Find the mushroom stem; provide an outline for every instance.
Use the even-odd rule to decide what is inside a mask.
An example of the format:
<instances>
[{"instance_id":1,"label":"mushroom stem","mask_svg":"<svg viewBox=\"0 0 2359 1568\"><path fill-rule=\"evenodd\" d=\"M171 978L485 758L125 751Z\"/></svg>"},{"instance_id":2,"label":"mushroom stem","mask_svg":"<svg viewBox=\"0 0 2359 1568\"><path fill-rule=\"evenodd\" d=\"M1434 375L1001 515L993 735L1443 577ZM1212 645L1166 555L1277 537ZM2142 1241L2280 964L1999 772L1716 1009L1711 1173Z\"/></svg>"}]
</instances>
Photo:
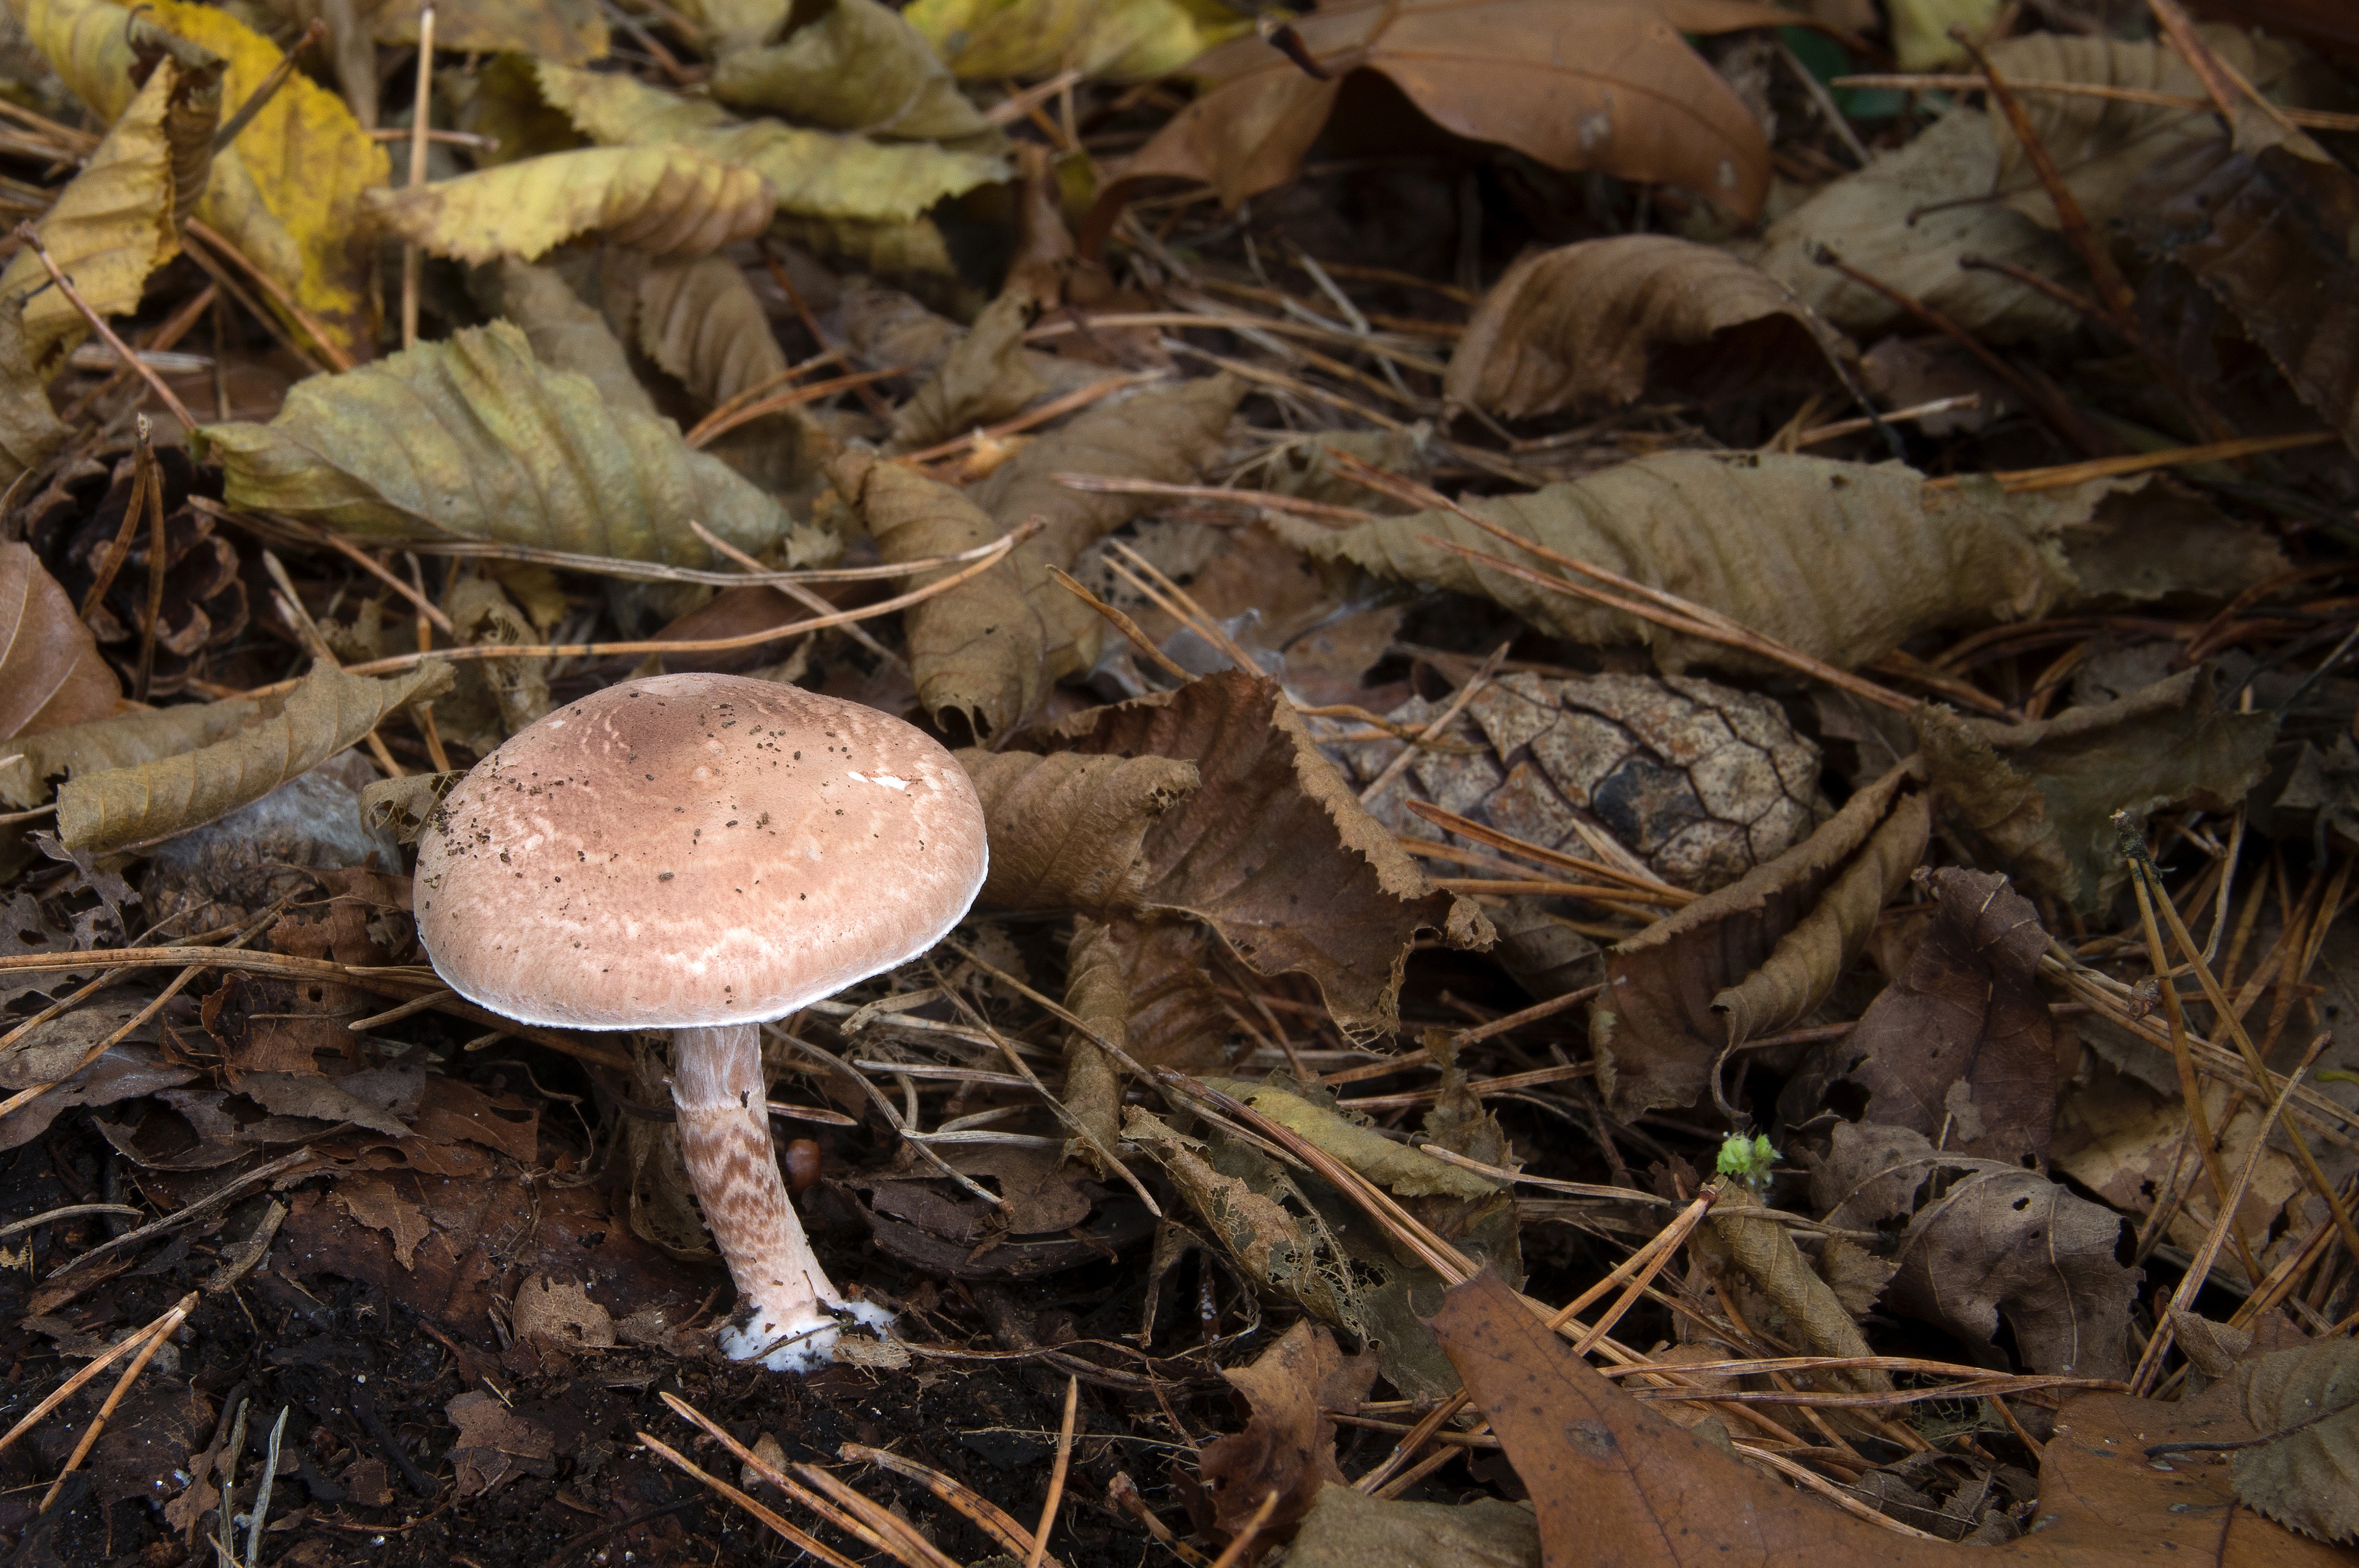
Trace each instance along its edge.
<instances>
[{"instance_id":1,"label":"mushroom stem","mask_svg":"<svg viewBox=\"0 0 2359 1568\"><path fill-rule=\"evenodd\" d=\"M844 1317L878 1327L891 1315L871 1303L845 1302L815 1258L792 1205L769 1134L757 1027L750 1023L674 1031L672 1090L685 1163L708 1225L737 1285L739 1308L719 1335L721 1348L734 1360L759 1359L775 1371L802 1371L825 1364Z\"/></svg>"}]
</instances>

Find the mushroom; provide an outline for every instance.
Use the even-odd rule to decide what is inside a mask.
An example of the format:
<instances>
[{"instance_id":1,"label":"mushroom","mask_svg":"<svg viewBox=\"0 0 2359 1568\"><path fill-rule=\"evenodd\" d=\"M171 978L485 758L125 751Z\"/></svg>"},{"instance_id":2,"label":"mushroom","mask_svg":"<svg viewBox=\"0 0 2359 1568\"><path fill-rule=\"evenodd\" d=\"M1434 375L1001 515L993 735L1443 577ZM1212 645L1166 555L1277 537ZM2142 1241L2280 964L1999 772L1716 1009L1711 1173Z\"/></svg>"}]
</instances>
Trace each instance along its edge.
<instances>
[{"instance_id":1,"label":"mushroom","mask_svg":"<svg viewBox=\"0 0 2359 1568\"><path fill-rule=\"evenodd\" d=\"M785 1372L821 1364L846 1319L879 1328L891 1314L839 1293L813 1255L790 1202L769 1133L757 1027L926 952L964 915L983 884L988 858L981 804L966 773L940 745L895 717L788 685L717 674L681 674L620 683L556 710L508 739L453 788L419 840L418 931L439 973L462 997L522 1022L596 1030L672 1029L672 1092L687 1168L704 1216L739 1289L740 1307L718 1336L725 1354Z\"/></svg>"}]
</instances>

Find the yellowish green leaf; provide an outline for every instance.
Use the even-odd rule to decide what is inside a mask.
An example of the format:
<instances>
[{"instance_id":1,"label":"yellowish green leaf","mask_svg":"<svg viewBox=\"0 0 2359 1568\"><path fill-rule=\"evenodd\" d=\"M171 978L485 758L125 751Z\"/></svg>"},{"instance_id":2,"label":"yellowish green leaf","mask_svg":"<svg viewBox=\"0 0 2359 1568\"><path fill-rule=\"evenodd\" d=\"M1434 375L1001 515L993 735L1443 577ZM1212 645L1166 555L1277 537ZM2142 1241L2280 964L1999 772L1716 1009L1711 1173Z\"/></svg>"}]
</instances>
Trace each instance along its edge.
<instances>
[{"instance_id":1,"label":"yellowish green leaf","mask_svg":"<svg viewBox=\"0 0 2359 1568\"><path fill-rule=\"evenodd\" d=\"M219 72L194 72L167 59L125 111L82 169L34 226L57 264L94 311L105 316L128 314L136 309L150 273L179 252L179 234L175 222L175 136L208 148L220 104ZM0 297L23 301L24 361L37 378L46 381L88 332L86 319L55 286L30 246L20 248L0 275Z\"/></svg>"},{"instance_id":2,"label":"yellowish green leaf","mask_svg":"<svg viewBox=\"0 0 2359 1568\"><path fill-rule=\"evenodd\" d=\"M589 139L576 131L570 117L543 100L538 84L536 60L526 55L503 52L470 70L452 68L436 73L436 92L451 107L455 129L491 139L491 145L474 149L474 166L484 168L589 146Z\"/></svg>"},{"instance_id":3,"label":"yellowish green leaf","mask_svg":"<svg viewBox=\"0 0 2359 1568\"><path fill-rule=\"evenodd\" d=\"M26 809L48 800L52 780L125 769L213 745L278 714L285 705L283 696L185 704L89 719L31 737L21 737L0 751L0 801L13 809Z\"/></svg>"},{"instance_id":4,"label":"yellowish green leaf","mask_svg":"<svg viewBox=\"0 0 2359 1568\"><path fill-rule=\"evenodd\" d=\"M706 31L706 42L717 54L763 45L771 41L786 23L793 0L680 0L676 8Z\"/></svg>"},{"instance_id":5,"label":"yellowish green leaf","mask_svg":"<svg viewBox=\"0 0 2359 1568\"><path fill-rule=\"evenodd\" d=\"M471 278L471 286L488 310L516 323L526 334L535 357L544 367L587 376L611 406L654 417L657 411L653 399L633 373L626 351L602 312L584 302L557 269L507 258Z\"/></svg>"},{"instance_id":6,"label":"yellowish green leaf","mask_svg":"<svg viewBox=\"0 0 2359 1568\"><path fill-rule=\"evenodd\" d=\"M76 776L59 790L59 838L69 848L98 852L160 840L217 819L361 741L387 715L408 703L437 695L451 680L448 665L435 661L401 676L382 680L347 675L332 666L316 667L288 697L278 714L205 748L131 766Z\"/></svg>"},{"instance_id":7,"label":"yellowish green leaf","mask_svg":"<svg viewBox=\"0 0 2359 1568\"><path fill-rule=\"evenodd\" d=\"M1957 26L1977 39L1988 34L2000 8L2002 0L1889 0L1890 25L1898 68L1908 71L1931 71L1967 61L1966 49L1949 36L1949 29Z\"/></svg>"},{"instance_id":8,"label":"yellowish green leaf","mask_svg":"<svg viewBox=\"0 0 2359 1568\"><path fill-rule=\"evenodd\" d=\"M966 80L1045 77L1069 68L1108 81L1142 81L1176 72L1207 49L1252 29L1252 17L1216 0L916 0L904 14L910 25L933 43L957 76Z\"/></svg>"},{"instance_id":9,"label":"yellowish green leaf","mask_svg":"<svg viewBox=\"0 0 2359 1568\"><path fill-rule=\"evenodd\" d=\"M386 150L367 135L341 98L298 70L240 133L228 155L216 159L216 176L197 211L260 265L271 267L299 306L347 352L364 359L375 348L366 285L373 254L360 222L363 191L387 182L390 163ZM175 32L224 57L228 61L223 114L245 103L284 57L277 48L224 10L183 0L156 0L152 14ZM250 178L250 187L235 178L239 171Z\"/></svg>"},{"instance_id":10,"label":"yellowish green leaf","mask_svg":"<svg viewBox=\"0 0 2359 1568\"><path fill-rule=\"evenodd\" d=\"M887 145L850 135L790 126L770 120L742 122L713 103L688 99L621 75L601 74L543 64L537 74L543 98L568 114L577 127L603 146L679 143L757 171L771 183L782 213L871 223L908 223L940 200L1007 177L1007 165L1000 157L947 150L925 144Z\"/></svg>"},{"instance_id":11,"label":"yellowish green leaf","mask_svg":"<svg viewBox=\"0 0 2359 1568\"><path fill-rule=\"evenodd\" d=\"M436 46L440 49L489 53L514 50L566 66L582 66L607 56L610 33L594 0L436 0ZM370 18L371 36L380 44L415 47L419 39L419 5L396 3L378 4Z\"/></svg>"},{"instance_id":12,"label":"yellowish green leaf","mask_svg":"<svg viewBox=\"0 0 2359 1568\"><path fill-rule=\"evenodd\" d=\"M64 441L69 432L51 408L43 379L33 371L23 320L27 301L0 292L0 491L48 459Z\"/></svg>"},{"instance_id":13,"label":"yellowish green leaf","mask_svg":"<svg viewBox=\"0 0 2359 1568\"><path fill-rule=\"evenodd\" d=\"M760 175L685 146L589 147L506 163L454 178L405 189L367 192L366 211L384 228L434 253L477 264L505 254L533 261L560 243L593 232L611 243L668 257L695 257L765 232L775 202Z\"/></svg>"},{"instance_id":14,"label":"yellowish green leaf","mask_svg":"<svg viewBox=\"0 0 2359 1568\"><path fill-rule=\"evenodd\" d=\"M50 732L107 718L124 706L117 678L98 650L94 637L77 614L73 603L24 542L12 541L0 545L0 737ZM11 769L0 761L0 790L6 789Z\"/></svg>"},{"instance_id":15,"label":"yellowish green leaf","mask_svg":"<svg viewBox=\"0 0 2359 1568\"><path fill-rule=\"evenodd\" d=\"M737 107L774 112L808 124L902 140L953 140L988 134L992 128L962 93L926 38L897 13L876 0L836 0L824 15L798 28L779 43L723 53L710 82L714 97Z\"/></svg>"},{"instance_id":16,"label":"yellowish green leaf","mask_svg":"<svg viewBox=\"0 0 2359 1568\"><path fill-rule=\"evenodd\" d=\"M863 222L781 213L773 230L778 236L852 270L877 277L907 280L925 277L945 279L958 276L945 237L930 218L920 217L907 222Z\"/></svg>"},{"instance_id":17,"label":"yellowish green leaf","mask_svg":"<svg viewBox=\"0 0 2359 1568\"><path fill-rule=\"evenodd\" d=\"M590 379L538 364L521 329L503 320L389 357L379 363L297 384L272 423L207 426L199 439L226 467L228 503L297 514L351 532L403 536L423 530L598 555L703 565L712 554L686 525L690 517L747 552L766 551L786 535L789 521L782 506L710 456L689 449L673 423L611 406Z\"/></svg>"},{"instance_id":18,"label":"yellowish green leaf","mask_svg":"<svg viewBox=\"0 0 2359 1568\"><path fill-rule=\"evenodd\" d=\"M1495 1198L1504 1191L1497 1182L1391 1140L1329 1108L1284 1088L1211 1076L1206 1085L1235 1098L1343 1162L1360 1174L1403 1196L1445 1196L1477 1201Z\"/></svg>"}]
</instances>

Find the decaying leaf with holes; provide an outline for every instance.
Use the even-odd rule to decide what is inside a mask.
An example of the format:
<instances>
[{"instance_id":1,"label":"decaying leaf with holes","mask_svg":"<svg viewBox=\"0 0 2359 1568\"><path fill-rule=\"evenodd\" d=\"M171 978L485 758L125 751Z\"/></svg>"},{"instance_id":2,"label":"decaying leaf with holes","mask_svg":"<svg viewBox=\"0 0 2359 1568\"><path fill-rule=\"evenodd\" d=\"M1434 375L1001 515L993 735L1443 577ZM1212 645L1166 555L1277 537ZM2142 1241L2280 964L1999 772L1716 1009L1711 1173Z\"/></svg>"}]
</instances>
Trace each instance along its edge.
<instances>
[{"instance_id":1,"label":"decaying leaf with holes","mask_svg":"<svg viewBox=\"0 0 2359 1568\"><path fill-rule=\"evenodd\" d=\"M1495 679L1471 699L1462 715L1369 804L1372 814L1398 834L1481 850L1485 849L1408 810L1408 801L1424 800L1530 844L1596 860L1581 827L1606 835L1672 886L1710 892L1786 851L1831 811L1819 792L1820 753L1771 699L1696 677L1618 675L1558 679L1517 672ZM1398 757L1405 742L1375 738L1326 748L1363 784L1373 783ZM1424 729L1449 705L1419 697L1386 715L1411 729Z\"/></svg>"},{"instance_id":2,"label":"decaying leaf with holes","mask_svg":"<svg viewBox=\"0 0 2359 1568\"><path fill-rule=\"evenodd\" d=\"M1733 1044L1789 1025L1821 1002L1864 947L1880 909L1903 885L1922 857L1930 834L1932 809L1910 761L1860 791L1803 843L1619 944L1608 957L1606 989L1592 1011L1591 1034L1602 1092L1614 1114L1626 1120L1654 1108L1690 1105L1705 1092L1716 1063Z\"/></svg>"},{"instance_id":3,"label":"decaying leaf with holes","mask_svg":"<svg viewBox=\"0 0 2359 1568\"><path fill-rule=\"evenodd\" d=\"M1727 251L1668 235L1622 235L1533 253L1516 263L1484 297L1451 354L1444 388L1446 401L1517 419L1566 411L1589 415L1632 404L1645 392L1706 403L1837 381L1825 363L1854 357L1854 348L1770 276Z\"/></svg>"},{"instance_id":4,"label":"decaying leaf with holes","mask_svg":"<svg viewBox=\"0 0 2359 1568\"><path fill-rule=\"evenodd\" d=\"M225 467L230 505L288 512L355 533L408 536L419 529L579 553L705 565L713 554L685 524L690 517L740 548L757 555L790 538L786 509L712 457L688 449L672 423L610 405L589 379L539 365L522 330L498 320L390 356L379 363L297 384L272 422L211 425L199 431L199 449ZM792 565L805 565L833 544L810 530L794 530L788 550Z\"/></svg>"},{"instance_id":5,"label":"decaying leaf with holes","mask_svg":"<svg viewBox=\"0 0 2359 1568\"><path fill-rule=\"evenodd\" d=\"M446 180L367 193L367 215L381 229L434 253L477 264L506 254L534 261L555 246L586 234L663 258L693 258L766 232L776 202L761 175L685 146L586 147L503 164Z\"/></svg>"},{"instance_id":6,"label":"decaying leaf with holes","mask_svg":"<svg viewBox=\"0 0 2359 1568\"><path fill-rule=\"evenodd\" d=\"M1911 1128L1947 1150L2044 1171L2057 1115L2059 1076L2054 1022L2037 988L2038 962L2049 940L2034 907L1996 874L1945 867L1919 879L1936 900L1930 927L1902 970L1870 1005L1848 1035L1821 1044L1789 1083L1780 1103L1788 1123L1798 1125L1832 1104L1856 1120Z\"/></svg>"},{"instance_id":7,"label":"decaying leaf with holes","mask_svg":"<svg viewBox=\"0 0 2359 1568\"><path fill-rule=\"evenodd\" d=\"M431 660L413 671L384 680L349 676L332 666L318 666L295 687L277 714L203 748L108 771L81 773L59 790L58 837L70 848L101 851L158 840L216 819L362 740L386 716L414 701L434 697L450 685L449 665Z\"/></svg>"},{"instance_id":8,"label":"decaying leaf with holes","mask_svg":"<svg viewBox=\"0 0 2359 1568\"><path fill-rule=\"evenodd\" d=\"M1084 712L1025 733L1016 743L1027 751L1117 757L1158 757L1193 760L1201 786L1153 818L1142 839L1141 914L1207 923L1247 966L1263 974L1303 972L1318 985L1331 1015L1348 1039L1366 1039L1397 1027L1397 1000L1410 943L1421 933L1438 934L1451 947L1486 947L1493 933L1473 903L1434 891L1321 755L1276 683L1226 671L1167 693Z\"/></svg>"},{"instance_id":9,"label":"decaying leaf with holes","mask_svg":"<svg viewBox=\"0 0 2359 1568\"><path fill-rule=\"evenodd\" d=\"M1918 711L1919 741L1928 776L1964 827L2027 885L2084 910L2093 909L2123 875L2113 814L2126 810L2140 826L2153 811L2185 805L2213 811L2232 811L2265 773L2278 720L2271 713L2223 711L2207 670L2188 670L2110 702L2073 708L2053 719L2016 725L1955 714L1944 706L1930 705Z\"/></svg>"},{"instance_id":10,"label":"decaying leaf with holes","mask_svg":"<svg viewBox=\"0 0 2359 1568\"><path fill-rule=\"evenodd\" d=\"M1936 1151L1926 1136L1906 1128L1837 1122L1825 1154L1810 1156L1812 1201L1832 1226L1867 1229L1906 1222L1895 1252L1899 1267L1883 1298L1890 1308L1935 1325L1972 1346L1991 1344L2004 1317L2023 1366L2034 1372L2126 1379L2133 1365L2127 1317L2141 1273L2116 1260L2124 1222L2118 1215L2017 1165Z\"/></svg>"}]
</instances>

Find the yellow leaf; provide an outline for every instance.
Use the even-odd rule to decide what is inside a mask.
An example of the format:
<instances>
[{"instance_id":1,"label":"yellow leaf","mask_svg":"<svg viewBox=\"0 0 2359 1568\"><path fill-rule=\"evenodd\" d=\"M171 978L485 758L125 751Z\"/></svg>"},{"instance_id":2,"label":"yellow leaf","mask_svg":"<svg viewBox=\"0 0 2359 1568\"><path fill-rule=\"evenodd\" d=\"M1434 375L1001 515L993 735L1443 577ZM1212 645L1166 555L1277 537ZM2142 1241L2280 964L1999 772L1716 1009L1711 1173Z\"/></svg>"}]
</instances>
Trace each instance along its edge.
<instances>
[{"instance_id":1,"label":"yellow leaf","mask_svg":"<svg viewBox=\"0 0 2359 1568\"><path fill-rule=\"evenodd\" d=\"M173 135L208 146L221 100L217 75L187 71L169 58L160 64L78 175L35 226L52 257L93 309L104 316L136 311L149 274L179 252L175 213ZM26 362L38 378L46 380L89 331L84 318L51 283L38 257L28 246L16 254L0 275L0 297L23 300Z\"/></svg>"},{"instance_id":2,"label":"yellow leaf","mask_svg":"<svg viewBox=\"0 0 2359 1568\"><path fill-rule=\"evenodd\" d=\"M1046 76L1069 68L1108 81L1142 81L1175 72L1207 49L1252 29L1252 20L1216 0L916 0L902 16L932 43L962 80Z\"/></svg>"},{"instance_id":3,"label":"yellow leaf","mask_svg":"<svg viewBox=\"0 0 2359 1568\"><path fill-rule=\"evenodd\" d=\"M591 148L549 154L422 186L366 192L369 215L392 232L433 252L474 264L510 254L532 261L561 243L594 230L610 242L665 257L693 258L766 231L775 203L766 181L750 168L725 163L685 146Z\"/></svg>"},{"instance_id":4,"label":"yellow leaf","mask_svg":"<svg viewBox=\"0 0 2359 1568\"><path fill-rule=\"evenodd\" d=\"M677 8L707 32L706 43L717 53L767 44L786 23L791 0L680 0Z\"/></svg>"},{"instance_id":5,"label":"yellow leaf","mask_svg":"<svg viewBox=\"0 0 2359 1568\"><path fill-rule=\"evenodd\" d=\"M1961 26L1976 38L1985 36L2001 7L1999 0L1891 0L1890 17L1894 49L1901 70L1930 71L1964 63L1968 59L1965 49L1948 36L1951 26Z\"/></svg>"},{"instance_id":6,"label":"yellow leaf","mask_svg":"<svg viewBox=\"0 0 2359 1568\"><path fill-rule=\"evenodd\" d=\"M67 85L103 123L113 124L138 92L130 75L134 59L129 11L103 0L8 0L29 38Z\"/></svg>"},{"instance_id":7,"label":"yellow leaf","mask_svg":"<svg viewBox=\"0 0 2359 1568\"><path fill-rule=\"evenodd\" d=\"M279 269L278 279L345 351L361 358L372 352L374 335L365 287L370 254L359 222L363 191L388 181L388 154L367 135L341 99L299 71L291 75L215 166L234 162L252 177L249 189L218 174L198 212L260 265ZM223 10L178 0L154 0L153 14L171 30L227 58L224 101L232 112L245 103L282 59L281 50Z\"/></svg>"},{"instance_id":8,"label":"yellow leaf","mask_svg":"<svg viewBox=\"0 0 2359 1568\"><path fill-rule=\"evenodd\" d=\"M570 115L577 127L603 146L679 143L755 170L770 181L782 213L875 223L908 223L940 200L1009 177L1005 159L919 144L881 145L860 136L788 126L775 121L742 122L713 103L690 100L619 75L600 74L542 64L538 71L542 96Z\"/></svg>"},{"instance_id":9,"label":"yellow leaf","mask_svg":"<svg viewBox=\"0 0 2359 1568\"><path fill-rule=\"evenodd\" d=\"M593 0L436 0L436 45L440 49L487 53L514 50L568 66L580 66L607 56L610 32ZM419 5L387 4L377 6L369 25L373 40L378 44L416 46L419 38Z\"/></svg>"}]
</instances>

